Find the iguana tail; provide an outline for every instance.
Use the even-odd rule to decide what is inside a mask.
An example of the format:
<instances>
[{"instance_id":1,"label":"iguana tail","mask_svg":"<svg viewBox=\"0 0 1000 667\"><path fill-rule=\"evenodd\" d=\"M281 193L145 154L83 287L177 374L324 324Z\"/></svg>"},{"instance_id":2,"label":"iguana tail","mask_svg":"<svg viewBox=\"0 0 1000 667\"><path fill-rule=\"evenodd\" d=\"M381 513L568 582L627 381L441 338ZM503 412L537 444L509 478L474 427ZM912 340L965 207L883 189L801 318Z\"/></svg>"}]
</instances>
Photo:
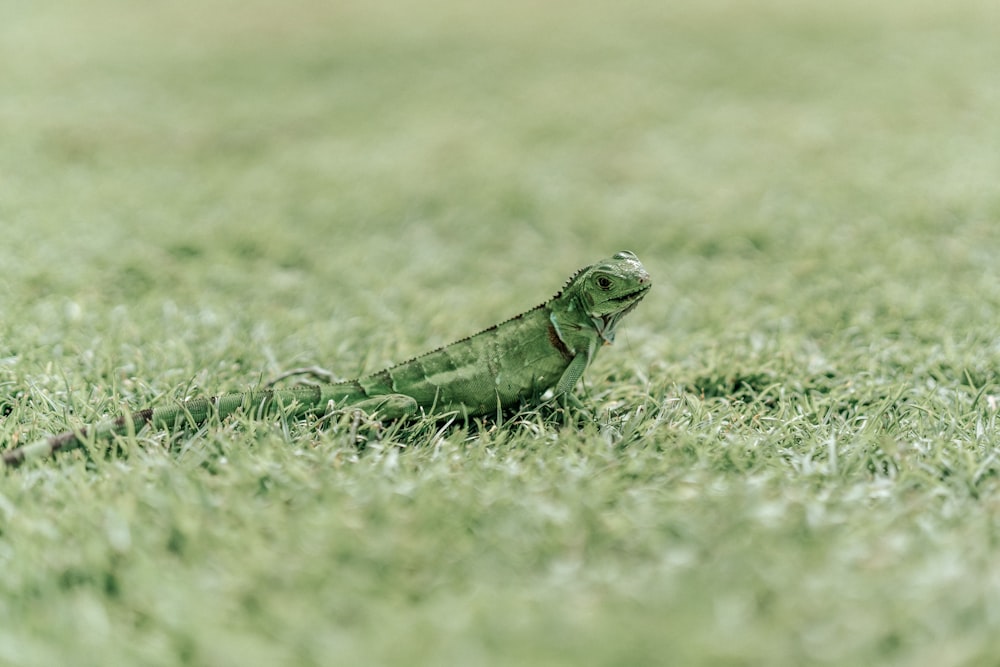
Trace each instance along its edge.
<instances>
[{"instance_id":1,"label":"iguana tail","mask_svg":"<svg viewBox=\"0 0 1000 667\"><path fill-rule=\"evenodd\" d=\"M137 432L145 426L161 429L201 425L214 415L221 419L239 411L259 417L280 413L287 417L297 417L326 407L327 403L343 398L344 388L340 385L300 386L278 390L265 390L226 394L216 397L191 399L174 405L140 410L78 430L65 432L18 448L2 452L3 464L8 467L16 467L27 461L50 456L58 452L74 449L91 440L105 440L117 435Z\"/></svg>"}]
</instances>

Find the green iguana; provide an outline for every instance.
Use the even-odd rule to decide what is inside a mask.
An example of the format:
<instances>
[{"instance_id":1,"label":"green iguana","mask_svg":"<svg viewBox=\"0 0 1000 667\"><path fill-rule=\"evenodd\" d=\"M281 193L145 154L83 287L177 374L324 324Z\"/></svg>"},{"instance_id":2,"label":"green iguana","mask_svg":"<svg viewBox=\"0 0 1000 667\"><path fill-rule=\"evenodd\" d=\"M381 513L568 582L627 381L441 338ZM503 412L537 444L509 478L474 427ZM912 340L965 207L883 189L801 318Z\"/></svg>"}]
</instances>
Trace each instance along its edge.
<instances>
[{"instance_id":1,"label":"green iguana","mask_svg":"<svg viewBox=\"0 0 1000 667\"><path fill-rule=\"evenodd\" d=\"M570 393L601 345L612 343L620 319L634 309L652 285L648 274L634 253L623 251L575 273L560 292L541 305L472 336L391 367L354 380L281 389L267 389L191 399L169 406L145 409L3 452L4 464L11 466L80 446L85 440L135 432L147 425L159 429L202 424L214 415L221 419L239 410L260 416L277 412L292 417L344 407L355 407L382 419L397 419L423 411L436 414L455 413L466 416L490 414L529 401L545 400L550 389L554 398L579 404Z\"/></svg>"}]
</instances>

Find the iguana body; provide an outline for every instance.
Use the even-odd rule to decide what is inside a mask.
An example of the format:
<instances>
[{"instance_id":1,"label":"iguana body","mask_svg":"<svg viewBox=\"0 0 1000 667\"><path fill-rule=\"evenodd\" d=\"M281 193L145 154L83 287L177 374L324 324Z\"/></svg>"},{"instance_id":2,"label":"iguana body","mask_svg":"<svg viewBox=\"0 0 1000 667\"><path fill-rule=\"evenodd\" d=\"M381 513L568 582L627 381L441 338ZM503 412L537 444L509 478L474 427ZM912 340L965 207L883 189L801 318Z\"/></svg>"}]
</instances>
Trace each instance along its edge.
<instances>
[{"instance_id":1,"label":"iguana body","mask_svg":"<svg viewBox=\"0 0 1000 667\"><path fill-rule=\"evenodd\" d=\"M618 321L638 304L650 286L649 276L634 254L624 251L575 273L560 292L542 305L467 338L383 370L350 381L284 389L254 391L187 400L179 404L139 411L77 431L71 431L3 453L4 464L10 466L79 446L83 440L137 431L147 425L158 429L201 424L214 415L221 419L240 410L262 415L278 411L290 417L350 405L387 419L401 418L417 412L456 413L467 416L488 414L541 398L550 388L555 396L566 399L601 345L612 343Z\"/></svg>"}]
</instances>

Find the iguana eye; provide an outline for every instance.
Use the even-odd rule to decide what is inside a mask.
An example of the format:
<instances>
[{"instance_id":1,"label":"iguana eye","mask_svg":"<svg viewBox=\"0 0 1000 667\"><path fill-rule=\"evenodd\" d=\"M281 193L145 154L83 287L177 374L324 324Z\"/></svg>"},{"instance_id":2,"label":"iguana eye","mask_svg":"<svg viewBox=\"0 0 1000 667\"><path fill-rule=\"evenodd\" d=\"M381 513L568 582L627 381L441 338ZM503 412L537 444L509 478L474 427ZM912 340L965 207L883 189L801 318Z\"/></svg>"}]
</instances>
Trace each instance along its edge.
<instances>
[{"instance_id":1,"label":"iguana eye","mask_svg":"<svg viewBox=\"0 0 1000 667\"><path fill-rule=\"evenodd\" d=\"M606 276L598 276L596 279L596 283L599 288L603 290L610 290L614 282Z\"/></svg>"}]
</instances>

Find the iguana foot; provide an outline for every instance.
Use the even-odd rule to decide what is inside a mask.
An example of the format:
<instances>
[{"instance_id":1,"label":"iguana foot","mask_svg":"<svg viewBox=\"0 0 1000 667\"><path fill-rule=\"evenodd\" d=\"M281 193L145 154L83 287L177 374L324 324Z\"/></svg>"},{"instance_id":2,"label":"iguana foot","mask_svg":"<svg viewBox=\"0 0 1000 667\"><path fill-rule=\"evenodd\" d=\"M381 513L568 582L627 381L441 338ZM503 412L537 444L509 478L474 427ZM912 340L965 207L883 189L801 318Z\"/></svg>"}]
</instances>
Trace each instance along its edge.
<instances>
[{"instance_id":1,"label":"iguana foot","mask_svg":"<svg viewBox=\"0 0 1000 667\"><path fill-rule=\"evenodd\" d=\"M595 414L574 395L570 393L552 395L552 391L547 393L538 407L549 417L567 427L572 426L579 426L595 419Z\"/></svg>"}]
</instances>

